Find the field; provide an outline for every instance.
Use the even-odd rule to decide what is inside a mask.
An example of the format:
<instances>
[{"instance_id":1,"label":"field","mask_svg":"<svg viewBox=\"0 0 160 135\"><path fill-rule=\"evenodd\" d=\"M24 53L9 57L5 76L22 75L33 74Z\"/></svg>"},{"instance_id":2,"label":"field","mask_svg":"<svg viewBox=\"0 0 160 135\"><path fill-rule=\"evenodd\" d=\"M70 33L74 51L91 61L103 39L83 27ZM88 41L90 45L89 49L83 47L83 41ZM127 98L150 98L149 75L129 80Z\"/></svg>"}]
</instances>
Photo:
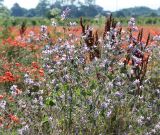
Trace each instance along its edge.
<instances>
[{"instance_id":1,"label":"field","mask_svg":"<svg viewBox=\"0 0 160 135\"><path fill-rule=\"evenodd\" d=\"M153 25L145 25L137 26L134 18L129 19L127 25L119 24L111 15L106 18L105 23L100 25L94 24L89 24L81 18L76 22L66 22L63 19L63 26L51 21L45 25L42 24L39 26L34 23L26 25L25 21L18 25L4 25L0 27L0 120L0 135L93 135L156 135L160 134L160 45L160 27Z\"/></svg>"}]
</instances>

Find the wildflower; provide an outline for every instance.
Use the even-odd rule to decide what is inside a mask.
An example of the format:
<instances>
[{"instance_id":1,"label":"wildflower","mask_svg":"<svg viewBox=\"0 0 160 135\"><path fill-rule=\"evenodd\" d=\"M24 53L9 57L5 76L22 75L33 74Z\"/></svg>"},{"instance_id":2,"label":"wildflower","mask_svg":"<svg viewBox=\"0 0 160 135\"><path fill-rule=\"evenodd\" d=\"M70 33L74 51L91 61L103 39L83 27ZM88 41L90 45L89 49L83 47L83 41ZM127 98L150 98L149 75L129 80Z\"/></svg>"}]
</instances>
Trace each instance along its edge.
<instances>
[{"instance_id":1,"label":"wildflower","mask_svg":"<svg viewBox=\"0 0 160 135\"><path fill-rule=\"evenodd\" d=\"M8 71L9 72L5 72L5 76L3 77L5 77L5 81L10 81L11 82L15 81L15 78L12 73Z\"/></svg>"},{"instance_id":2,"label":"wildflower","mask_svg":"<svg viewBox=\"0 0 160 135\"><path fill-rule=\"evenodd\" d=\"M129 21L128 24L130 27L135 26L135 18L132 17L132 19L131 17Z\"/></svg>"},{"instance_id":3,"label":"wildflower","mask_svg":"<svg viewBox=\"0 0 160 135\"><path fill-rule=\"evenodd\" d=\"M147 133L144 134L146 135L152 135L152 133L151 132L147 132Z\"/></svg>"},{"instance_id":4,"label":"wildflower","mask_svg":"<svg viewBox=\"0 0 160 135\"><path fill-rule=\"evenodd\" d=\"M155 131L157 130L153 129L150 131L154 134L157 132Z\"/></svg>"},{"instance_id":5,"label":"wildflower","mask_svg":"<svg viewBox=\"0 0 160 135\"><path fill-rule=\"evenodd\" d=\"M135 18L132 17L132 19L131 17L128 23L129 28L133 29L131 30L134 31L138 31L138 26L137 28Z\"/></svg>"},{"instance_id":6,"label":"wildflower","mask_svg":"<svg viewBox=\"0 0 160 135\"><path fill-rule=\"evenodd\" d=\"M34 81L30 78L28 78L30 77L26 74L24 78L24 81L26 84L30 84L29 85L34 83Z\"/></svg>"},{"instance_id":7,"label":"wildflower","mask_svg":"<svg viewBox=\"0 0 160 135\"><path fill-rule=\"evenodd\" d=\"M32 62L32 65L33 67L38 69L39 67L37 62Z\"/></svg>"},{"instance_id":8,"label":"wildflower","mask_svg":"<svg viewBox=\"0 0 160 135\"><path fill-rule=\"evenodd\" d=\"M111 82L108 83L108 88L111 89L113 88L113 83Z\"/></svg>"},{"instance_id":9,"label":"wildflower","mask_svg":"<svg viewBox=\"0 0 160 135\"><path fill-rule=\"evenodd\" d=\"M142 59L141 58L137 58L137 57L132 55L132 58L135 63L135 65L139 64L138 65L142 63Z\"/></svg>"},{"instance_id":10,"label":"wildflower","mask_svg":"<svg viewBox=\"0 0 160 135\"><path fill-rule=\"evenodd\" d=\"M133 128L132 127L132 125L129 125L129 129Z\"/></svg>"},{"instance_id":11,"label":"wildflower","mask_svg":"<svg viewBox=\"0 0 160 135\"><path fill-rule=\"evenodd\" d=\"M107 108L109 104L105 102L104 101L101 105L102 110L103 109L106 109Z\"/></svg>"},{"instance_id":12,"label":"wildflower","mask_svg":"<svg viewBox=\"0 0 160 135\"><path fill-rule=\"evenodd\" d=\"M1 100L5 97L3 95L0 95L0 100Z\"/></svg>"},{"instance_id":13,"label":"wildflower","mask_svg":"<svg viewBox=\"0 0 160 135\"><path fill-rule=\"evenodd\" d=\"M21 65L21 64L17 62L17 63L14 64L18 67L22 66Z\"/></svg>"},{"instance_id":14,"label":"wildflower","mask_svg":"<svg viewBox=\"0 0 160 135\"><path fill-rule=\"evenodd\" d=\"M139 123L137 124L143 125L144 124L143 119L144 121L144 117L142 116L140 116L137 121Z\"/></svg>"},{"instance_id":15,"label":"wildflower","mask_svg":"<svg viewBox=\"0 0 160 135\"><path fill-rule=\"evenodd\" d=\"M91 99L87 99L87 103L88 105L92 105L93 101Z\"/></svg>"},{"instance_id":16,"label":"wildflower","mask_svg":"<svg viewBox=\"0 0 160 135\"><path fill-rule=\"evenodd\" d=\"M122 95L124 94L118 91L116 93L115 91L115 96L120 97L124 96Z\"/></svg>"},{"instance_id":17,"label":"wildflower","mask_svg":"<svg viewBox=\"0 0 160 135\"><path fill-rule=\"evenodd\" d=\"M140 83L139 79L137 79L132 83L135 85Z\"/></svg>"},{"instance_id":18,"label":"wildflower","mask_svg":"<svg viewBox=\"0 0 160 135\"><path fill-rule=\"evenodd\" d=\"M30 126L26 125L24 127L18 130L19 135L23 135L28 133L29 129L29 127Z\"/></svg>"},{"instance_id":19,"label":"wildflower","mask_svg":"<svg viewBox=\"0 0 160 135\"><path fill-rule=\"evenodd\" d=\"M45 92L43 90L38 90L40 91L37 93L42 94Z\"/></svg>"},{"instance_id":20,"label":"wildflower","mask_svg":"<svg viewBox=\"0 0 160 135\"><path fill-rule=\"evenodd\" d=\"M52 26L56 27L57 25L58 24L54 21L52 21Z\"/></svg>"},{"instance_id":21,"label":"wildflower","mask_svg":"<svg viewBox=\"0 0 160 135\"><path fill-rule=\"evenodd\" d=\"M72 10L67 7L63 12L61 16L62 21L63 20L68 16L70 11Z\"/></svg>"},{"instance_id":22,"label":"wildflower","mask_svg":"<svg viewBox=\"0 0 160 135\"><path fill-rule=\"evenodd\" d=\"M24 78L28 78L29 76L30 75L26 74L25 73Z\"/></svg>"},{"instance_id":23,"label":"wildflower","mask_svg":"<svg viewBox=\"0 0 160 135\"><path fill-rule=\"evenodd\" d=\"M133 26L132 30L134 31L138 31L138 27L137 26Z\"/></svg>"},{"instance_id":24,"label":"wildflower","mask_svg":"<svg viewBox=\"0 0 160 135\"><path fill-rule=\"evenodd\" d=\"M35 104L39 102L38 101L36 97L34 100L31 101Z\"/></svg>"},{"instance_id":25,"label":"wildflower","mask_svg":"<svg viewBox=\"0 0 160 135\"><path fill-rule=\"evenodd\" d=\"M15 91L16 91L17 87L17 85L12 85L14 86L11 86L10 90Z\"/></svg>"},{"instance_id":26,"label":"wildflower","mask_svg":"<svg viewBox=\"0 0 160 135\"><path fill-rule=\"evenodd\" d=\"M134 70L132 68L130 71L131 76L132 75L134 74Z\"/></svg>"},{"instance_id":27,"label":"wildflower","mask_svg":"<svg viewBox=\"0 0 160 135\"><path fill-rule=\"evenodd\" d=\"M144 99L144 97L139 95L138 98L140 99Z\"/></svg>"},{"instance_id":28,"label":"wildflower","mask_svg":"<svg viewBox=\"0 0 160 135\"><path fill-rule=\"evenodd\" d=\"M8 99L11 103L12 102L14 101L14 98L11 96L9 96Z\"/></svg>"},{"instance_id":29,"label":"wildflower","mask_svg":"<svg viewBox=\"0 0 160 135\"><path fill-rule=\"evenodd\" d=\"M15 96L18 94L14 91L11 91L11 93L14 97Z\"/></svg>"},{"instance_id":30,"label":"wildflower","mask_svg":"<svg viewBox=\"0 0 160 135\"><path fill-rule=\"evenodd\" d=\"M121 23L119 22L117 22L116 26L119 27L121 27Z\"/></svg>"},{"instance_id":31,"label":"wildflower","mask_svg":"<svg viewBox=\"0 0 160 135\"><path fill-rule=\"evenodd\" d=\"M109 118L112 112L110 109L106 114L106 118L107 116Z\"/></svg>"},{"instance_id":32,"label":"wildflower","mask_svg":"<svg viewBox=\"0 0 160 135\"><path fill-rule=\"evenodd\" d=\"M48 121L52 121L53 119L54 118L50 116L48 119L50 120Z\"/></svg>"},{"instance_id":33,"label":"wildflower","mask_svg":"<svg viewBox=\"0 0 160 135\"><path fill-rule=\"evenodd\" d=\"M58 42L61 43L63 39L62 38L58 38Z\"/></svg>"},{"instance_id":34,"label":"wildflower","mask_svg":"<svg viewBox=\"0 0 160 135\"><path fill-rule=\"evenodd\" d=\"M133 44L131 44L127 47L130 49L134 48L133 47Z\"/></svg>"},{"instance_id":35,"label":"wildflower","mask_svg":"<svg viewBox=\"0 0 160 135\"><path fill-rule=\"evenodd\" d=\"M160 94L160 90L158 89L156 89L157 94Z\"/></svg>"},{"instance_id":36,"label":"wildflower","mask_svg":"<svg viewBox=\"0 0 160 135\"><path fill-rule=\"evenodd\" d=\"M144 89L144 86L142 85L141 84L140 89Z\"/></svg>"},{"instance_id":37,"label":"wildflower","mask_svg":"<svg viewBox=\"0 0 160 135\"><path fill-rule=\"evenodd\" d=\"M47 26L43 25L41 25L41 31L42 33L46 33L47 31Z\"/></svg>"},{"instance_id":38,"label":"wildflower","mask_svg":"<svg viewBox=\"0 0 160 135\"><path fill-rule=\"evenodd\" d=\"M3 128L3 125L0 121L0 128Z\"/></svg>"},{"instance_id":39,"label":"wildflower","mask_svg":"<svg viewBox=\"0 0 160 135\"><path fill-rule=\"evenodd\" d=\"M22 93L22 91L17 88L17 85L13 85L12 87L11 85L10 91L11 89L11 94L14 96L18 95Z\"/></svg>"},{"instance_id":40,"label":"wildflower","mask_svg":"<svg viewBox=\"0 0 160 135\"><path fill-rule=\"evenodd\" d=\"M150 121L151 119L151 117L146 117L148 118L146 119Z\"/></svg>"},{"instance_id":41,"label":"wildflower","mask_svg":"<svg viewBox=\"0 0 160 135\"><path fill-rule=\"evenodd\" d=\"M17 116L10 114L9 117L13 122L18 123L20 122L19 118Z\"/></svg>"},{"instance_id":42,"label":"wildflower","mask_svg":"<svg viewBox=\"0 0 160 135\"><path fill-rule=\"evenodd\" d=\"M160 41L160 35L157 35L153 37L153 40L156 41Z\"/></svg>"},{"instance_id":43,"label":"wildflower","mask_svg":"<svg viewBox=\"0 0 160 135\"><path fill-rule=\"evenodd\" d=\"M99 111L95 111L94 117L97 118L99 116L100 112Z\"/></svg>"},{"instance_id":44,"label":"wildflower","mask_svg":"<svg viewBox=\"0 0 160 135\"><path fill-rule=\"evenodd\" d=\"M5 109L6 105L7 102L4 100L3 99L0 103L0 108Z\"/></svg>"},{"instance_id":45,"label":"wildflower","mask_svg":"<svg viewBox=\"0 0 160 135\"><path fill-rule=\"evenodd\" d=\"M34 31L30 31L29 34L30 37L34 37L35 35Z\"/></svg>"},{"instance_id":46,"label":"wildflower","mask_svg":"<svg viewBox=\"0 0 160 135\"><path fill-rule=\"evenodd\" d=\"M39 98L40 101L43 101L43 97L41 95Z\"/></svg>"},{"instance_id":47,"label":"wildflower","mask_svg":"<svg viewBox=\"0 0 160 135\"><path fill-rule=\"evenodd\" d=\"M157 131L160 130L160 122L158 122L155 127L155 128Z\"/></svg>"},{"instance_id":48,"label":"wildflower","mask_svg":"<svg viewBox=\"0 0 160 135\"><path fill-rule=\"evenodd\" d=\"M86 52L90 50L89 47L87 47L86 43L85 46L81 49L85 50L83 51Z\"/></svg>"},{"instance_id":49,"label":"wildflower","mask_svg":"<svg viewBox=\"0 0 160 135\"><path fill-rule=\"evenodd\" d=\"M97 62L98 60L98 58L96 57L94 57L94 62Z\"/></svg>"},{"instance_id":50,"label":"wildflower","mask_svg":"<svg viewBox=\"0 0 160 135\"><path fill-rule=\"evenodd\" d=\"M78 24L76 22L72 22L74 23L70 22L69 25L72 26L76 26Z\"/></svg>"},{"instance_id":51,"label":"wildflower","mask_svg":"<svg viewBox=\"0 0 160 135\"><path fill-rule=\"evenodd\" d=\"M121 67L125 66L124 65L124 62L120 61L119 63L118 61L118 65Z\"/></svg>"},{"instance_id":52,"label":"wildflower","mask_svg":"<svg viewBox=\"0 0 160 135\"><path fill-rule=\"evenodd\" d=\"M130 18L130 21L133 23L135 23L135 18L131 17L133 18Z\"/></svg>"},{"instance_id":53,"label":"wildflower","mask_svg":"<svg viewBox=\"0 0 160 135\"><path fill-rule=\"evenodd\" d=\"M41 69L39 71L40 76L44 76L44 71L45 70Z\"/></svg>"}]
</instances>

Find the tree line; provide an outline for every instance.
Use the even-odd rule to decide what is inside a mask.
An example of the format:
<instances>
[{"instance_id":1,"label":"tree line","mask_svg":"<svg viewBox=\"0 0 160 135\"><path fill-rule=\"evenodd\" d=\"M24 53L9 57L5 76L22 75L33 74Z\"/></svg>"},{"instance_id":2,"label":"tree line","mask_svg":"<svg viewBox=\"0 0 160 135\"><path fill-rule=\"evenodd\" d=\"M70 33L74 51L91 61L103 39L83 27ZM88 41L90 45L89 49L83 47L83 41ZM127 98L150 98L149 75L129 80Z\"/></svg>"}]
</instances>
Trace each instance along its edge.
<instances>
[{"instance_id":1,"label":"tree line","mask_svg":"<svg viewBox=\"0 0 160 135\"><path fill-rule=\"evenodd\" d=\"M99 15L105 16L109 11L104 10L101 6L97 5L96 4L96 0L84 0L84 2L82 2L79 0L39 0L39 2L35 8L27 9L26 9L22 7L17 3L14 4L11 9L7 9L4 5L3 7L3 1L5 0L0 0L0 16L6 16L25 17L41 17L54 18L60 16L60 15L67 7L72 10L69 17L73 18L77 18L81 16L90 17L100 16ZM150 17L154 16L160 16L160 8L156 10L151 9L147 7L133 7L135 8L131 8L123 9L112 13L116 17L141 16L146 16Z\"/></svg>"}]
</instances>

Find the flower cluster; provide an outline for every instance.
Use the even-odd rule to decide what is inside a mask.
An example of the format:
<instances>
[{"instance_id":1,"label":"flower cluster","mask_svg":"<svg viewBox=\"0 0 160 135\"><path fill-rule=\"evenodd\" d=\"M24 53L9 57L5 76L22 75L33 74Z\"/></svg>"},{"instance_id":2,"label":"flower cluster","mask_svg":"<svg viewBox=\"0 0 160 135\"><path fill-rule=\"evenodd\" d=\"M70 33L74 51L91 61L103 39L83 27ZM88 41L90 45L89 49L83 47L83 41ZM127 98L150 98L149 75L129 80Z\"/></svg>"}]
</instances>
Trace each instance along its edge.
<instances>
[{"instance_id":1,"label":"flower cluster","mask_svg":"<svg viewBox=\"0 0 160 135\"><path fill-rule=\"evenodd\" d=\"M41 30L41 35L40 39L43 40L48 39L48 35L47 26L43 25L42 24L41 28L40 32Z\"/></svg>"},{"instance_id":2,"label":"flower cluster","mask_svg":"<svg viewBox=\"0 0 160 135\"><path fill-rule=\"evenodd\" d=\"M130 18L129 22L128 23L129 29L130 27L132 31L138 31L138 26L137 28L135 18Z\"/></svg>"},{"instance_id":3,"label":"flower cluster","mask_svg":"<svg viewBox=\"0 0 160 135\"><path fill-rule=\"evenodd\" d=\"M71 9L67 7L62 13L61 18L62 20L66 19L66 18L69 14L71 10Z\"/></svg>"}]
</instances>

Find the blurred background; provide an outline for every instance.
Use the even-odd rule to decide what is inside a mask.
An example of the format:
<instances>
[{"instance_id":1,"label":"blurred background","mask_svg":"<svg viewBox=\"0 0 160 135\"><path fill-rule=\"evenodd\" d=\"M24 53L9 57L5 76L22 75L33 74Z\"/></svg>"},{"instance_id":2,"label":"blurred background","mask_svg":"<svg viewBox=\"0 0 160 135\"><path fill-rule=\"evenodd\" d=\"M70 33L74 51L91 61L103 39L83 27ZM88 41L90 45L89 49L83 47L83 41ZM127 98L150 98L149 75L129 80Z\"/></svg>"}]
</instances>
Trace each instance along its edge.
<instances>
[{"instance_id":1,"label":"blurred background","mask_svg":"<svg viewBox=\"0 0 160 135\"><path fill-rule=\"evenodd\" d=\"M145 25L150 24L159 24L160 22L160 1L158 0L33 0L26 0L28 1L22 0L0 0L0 18L6 17L27 18L37 18L42 17L47 19L56 18L54 19L59 19L64 10L68 7L71 11L68 17L69 18L78 18L82 16L84 17L93 19L97 21L98 19L103 20L103 19L108 13L112 13L114 17L120 18L120 19L123 23L127 23L128 19L127 17L133 17L137 18L139 24ZM103 21L99 21L100 24Z\"/></svg>"}]
</instances>

